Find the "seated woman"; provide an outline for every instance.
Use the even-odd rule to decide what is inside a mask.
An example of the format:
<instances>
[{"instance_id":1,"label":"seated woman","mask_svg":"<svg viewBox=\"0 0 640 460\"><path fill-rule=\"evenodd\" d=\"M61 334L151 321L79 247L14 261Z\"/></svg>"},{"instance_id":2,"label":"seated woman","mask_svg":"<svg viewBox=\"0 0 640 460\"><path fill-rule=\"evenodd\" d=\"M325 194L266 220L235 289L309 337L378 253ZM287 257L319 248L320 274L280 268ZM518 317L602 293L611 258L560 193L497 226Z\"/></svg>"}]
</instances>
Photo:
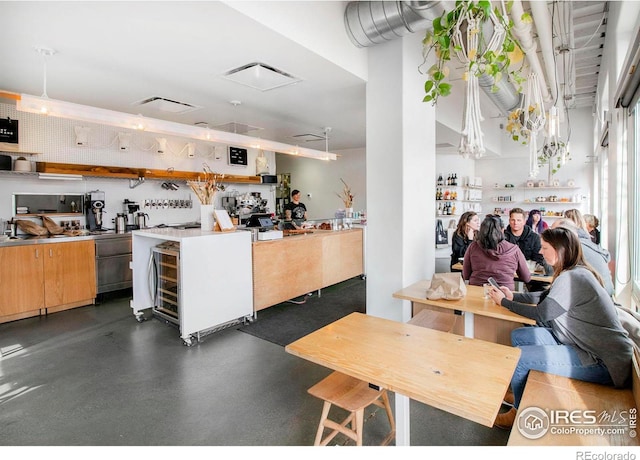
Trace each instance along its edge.
<instances>
[{"instance_id":1,"label":"seated woman","mask_svg":"<svg viewBox=\"0 0 640 460\"><path fill-rule=\"evenodd\" d=\"M600 246L601 240L601 234L599 228L598 230L599 224L599 219L595 215L589 214L584 214L584 218L587 228L589 234L592 242Z\"/></svg>"},{"instance_id":2,"label":"seated woman","mask_svg":"<svg viewBox=\"0 0 640 460\"><path fill-rule=\"evenodd\" d=\"M469 284L481 286L486 283L489 277L493 277L500 285L508 286L513 290L515 285L514 278L516 274L521 281L529 283L531 276L525 257L517 245L509 242L504 238L503 225L500 216L488 215L483 221L475 241L471 243L464 256L463 269L463 279L469 280Z\"/></svg>"},{"instance_id":3,"label":"seated woman","mask_svg":"<svg viewBox=\"0 0 640 460\"><path fill-rule=\"evenodd\" d=\"M459 262L459 259L463 258L467 249L476 236L480 226L480 220L477 213L470 211L462 214L458 223L457 228L452 237L452 250L450 267L452 271L458 271L453 269L453 265Z\"/></svg>"},{"instance_id":4,"label":"seated woman","mask_svg":"<svg viewBox=\"0 0 640 460\"><path fill-rule=\"evenodd\" d=\"M548 228L548 224L542 220L541 212L536 209L532 209L534 210L529 211L528 218L525 224L532 228L535 233L540 234Z\"/></svg>"},{"instance_id":5,"label":"seated woman","mask_svg":"<svg viewBox=\"0 0 640 460\"><path fill-rule=\"evenodd\" d=\"M521 348L521 355L511 381L514 407L509 412L498 414L495 425L502 428L510 428L514 422L517 408L520 403L529 371L536 370L579 380L618 387L623 387L629 384L631 372L632 343L620 322L614 303L604 288L598 274L585 262L579 240L575 232L567 228L560 227L546 230L542 235L542 252L545 258L554 268L554 279L548 291L514 294L508 287L492 288L489 294L495 302L518 314L536 320L539 327L525 327L514 330L511 335L512 345Z\"/></svg>"},{"instance_id":6,"label":"seated woman","mask_svg":"<svg viewBox=\"0 0 640 460\"><path fill-rule=\"evenodd\" d=\"M565 218L572 220L578 228L585 230L588 234L588 230L586 222L581 212L577 209L569 209L564 211L563 216Z\"/></svg>"}]
</instances>

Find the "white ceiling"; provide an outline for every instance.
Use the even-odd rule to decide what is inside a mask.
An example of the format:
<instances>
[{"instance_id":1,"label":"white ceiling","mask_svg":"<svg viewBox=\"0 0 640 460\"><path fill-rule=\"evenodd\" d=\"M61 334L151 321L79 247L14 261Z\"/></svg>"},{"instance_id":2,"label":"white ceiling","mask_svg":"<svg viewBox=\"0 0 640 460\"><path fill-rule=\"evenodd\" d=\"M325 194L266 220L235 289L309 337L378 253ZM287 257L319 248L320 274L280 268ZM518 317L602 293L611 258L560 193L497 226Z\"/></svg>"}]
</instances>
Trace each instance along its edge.
<instances>
[{"instance_id":1,"label":"white ceiling","mask_svg":"<svg viewBox=\"0 0 640 460\"><path fill-rule=\"evenodd\" d=\"M250 131L248 135L320 150L325 150L324 127L330 127L329 151L365 147L365 81L350 72L221 2L30 2L0 1L0 90L39 96L44 92L44 59L34 48L43 47L57 51L47 59L46 93L51 98L189 124L204 122L212 128L234 122L262 129ZM252 62L262 62L299 78L298 83L263 92L222 78L225 72ZM598 25L607 2L573 2L576 8L587 8L592 21L585 19L578 30L582 37L576 46L589 42L588 59L596 63L588 71L587 91L580 84L574 92L593 92L597 83L598 50L603 42L604 27ZM134 105L139 101L151 97L161 97L201 107L185 114L172 114ZM439 131L437 142L458 144L451 132ZM573 98L581 106L592 104L593 98ZM300 9L315 2L290 2ZM305 143L303 135L314 135L315 141ZM348 2L339 2L342 12ZM235 107L230 101L241 101Z\"/></svg>"},{"instance_id":2,"label":"white ceiling","mask_svg":"<svg viewBox=\"0 0 640 460\"><path fill-rule=\"evenodd\" d=\"M324 128L330 126L329 149L336 150L363 147L365 143L365 82L349 72L220 2L0 2L0 90L41 96L44 89L44 59L33 47L53 48L57 53L47 59L47 95L51 98L189 124L205 121L210 127L235 122L261 128L246 134L296 145L296 135L312 134L323 136ZM301 79L299 83L263 92L225 79L221 76L229 70L256 61L265 63ZM173 115L134 106L137 101L156 96L203 107L185 114ZM312 149L325 150L325 140L299 144ZM242 104L235 106L229 102L238 100Z\"/></svg>"}]
</instances>

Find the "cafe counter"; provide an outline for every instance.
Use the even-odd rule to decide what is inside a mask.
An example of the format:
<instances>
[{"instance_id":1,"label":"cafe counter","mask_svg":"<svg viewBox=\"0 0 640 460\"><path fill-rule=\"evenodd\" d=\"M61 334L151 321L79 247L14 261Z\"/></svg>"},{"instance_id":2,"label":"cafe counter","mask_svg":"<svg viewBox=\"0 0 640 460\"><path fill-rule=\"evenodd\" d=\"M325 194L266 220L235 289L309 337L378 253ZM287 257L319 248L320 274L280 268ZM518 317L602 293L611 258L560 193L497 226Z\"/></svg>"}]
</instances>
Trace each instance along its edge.
<instances>
[{"instance_id":1,"label":"cafe counter","mask_svg":"<svg viewBox=\"0 0 640 460\"><path fill-rule=\"evenodd\" d=\"M311 233L298 234L275 240L252 242L253 270L253 303L255 312L280 303L346 280L364 274L363 228L354 228L347 230L334 231L328 230L315 230Z\"/></svg>"}]
</instances>

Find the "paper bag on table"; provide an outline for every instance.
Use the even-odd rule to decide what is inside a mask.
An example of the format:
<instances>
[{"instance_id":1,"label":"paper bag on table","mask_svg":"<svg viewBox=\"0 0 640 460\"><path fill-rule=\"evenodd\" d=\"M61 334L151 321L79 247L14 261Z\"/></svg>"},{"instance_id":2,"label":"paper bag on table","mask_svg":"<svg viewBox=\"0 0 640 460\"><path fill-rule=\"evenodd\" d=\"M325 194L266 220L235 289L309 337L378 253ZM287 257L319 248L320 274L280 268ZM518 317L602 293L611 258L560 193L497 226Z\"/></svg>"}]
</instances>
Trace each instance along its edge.
<instances>
[{"instance_id":1,"label":"paper bag on table","mask_svg":"<svg viewBox=\"0 0 640 460\"><path fill-rule=\"evenodd\" d=\"M455 300L463 298L466 295L467 289L461 274L456 272L457 273L444 273L434 274L429 290L427 288L426 298L432 300L444 299L447 300Z\"/></svg>"}]
</instances>

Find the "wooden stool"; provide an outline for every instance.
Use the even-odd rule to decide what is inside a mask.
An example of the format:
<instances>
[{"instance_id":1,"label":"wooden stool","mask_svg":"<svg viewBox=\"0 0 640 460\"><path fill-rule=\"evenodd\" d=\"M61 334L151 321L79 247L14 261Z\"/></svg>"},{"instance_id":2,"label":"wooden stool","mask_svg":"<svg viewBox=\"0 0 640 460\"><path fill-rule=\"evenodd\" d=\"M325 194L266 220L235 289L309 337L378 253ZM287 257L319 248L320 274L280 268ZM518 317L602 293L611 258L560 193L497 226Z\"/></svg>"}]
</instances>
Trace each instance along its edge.
<instances>
[{"instance_id":1,"label":"wooden stool","mask_svg":"<svg viewBox=\"0 0 640 460\"><path fill-rule=\"evenodd\" d=\"M354 440L358 446L362 446L364 417L364 409L373 404L385 409L391 426L391 431L382 444L385 445L395 438L395 424L386 390L377 391L369 387L368 383L338 372L334 372L307 391L312 395L324 401L322 413L314 445L319 446L326 446L339 432ZM327 418L332 404L350 412L350 414L339 424ZM333 430L323 441L322 437L325 427ZM350 423L351 428L346 427Z\"/></svg>"}]
</instances>

